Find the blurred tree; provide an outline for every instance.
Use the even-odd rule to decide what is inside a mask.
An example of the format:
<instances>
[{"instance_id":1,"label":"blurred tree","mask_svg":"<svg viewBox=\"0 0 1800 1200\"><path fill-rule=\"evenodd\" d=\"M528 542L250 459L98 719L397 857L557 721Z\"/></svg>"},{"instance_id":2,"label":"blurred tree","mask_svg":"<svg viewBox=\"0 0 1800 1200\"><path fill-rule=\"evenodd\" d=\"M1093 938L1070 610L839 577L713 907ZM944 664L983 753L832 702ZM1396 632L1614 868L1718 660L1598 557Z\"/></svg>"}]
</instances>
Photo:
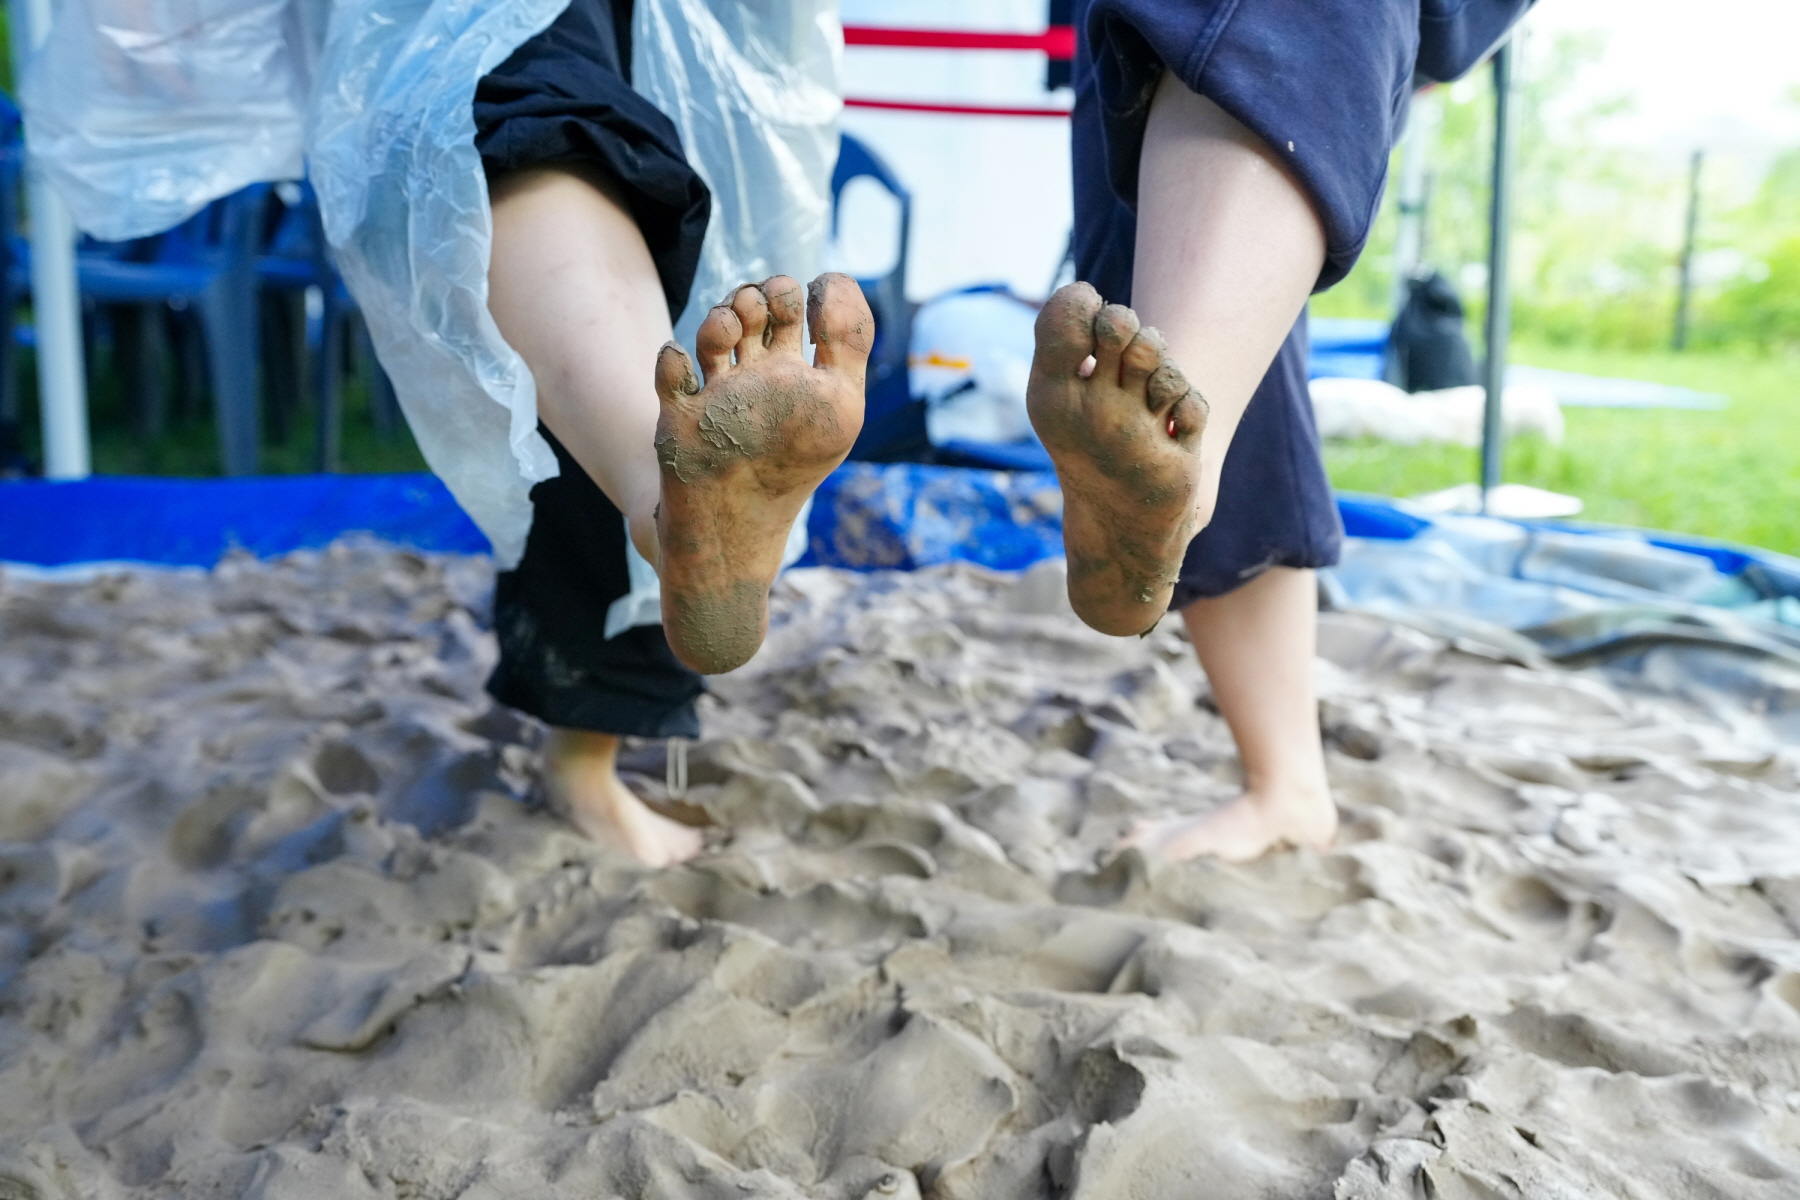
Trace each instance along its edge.
<instances>
[{"instance_id":1,"label":"blurred tree","mask_svg":"<svg viewBox=\"0 0 1800 1200\"><path fill-rule=\"evenodd\" d=\"M1663 345L1672 319L1686 196L1686 154L1666 160L1646 149L1609 143L1604 125L1631 108L1629 97L1585 97L1578 86L1583 68L1597 60L1606 45L1603 32L1530 40L1519 65L1514 264L1514 331L1521 338L1559 345L1645 349ZM1704 266L1694 299L1694 342L1705 345L1743 345L1772 351L1800 343L1800 155L1799 149L1777 159L1750 203L1733 206L1725 182L1706 181L1697 251ZM1468 310L1471 336L1478 336L1484 314L1489 155L1492 135L1492 94L1483 71L1440 89L1443 117L1433 154L1427 218L1427 259L1458 284ZM1392 194L1385 199L1359 267L1337 288L1314 301L1320 315L1387 317L1395 219Z\"/></svg>"}]
</instances>

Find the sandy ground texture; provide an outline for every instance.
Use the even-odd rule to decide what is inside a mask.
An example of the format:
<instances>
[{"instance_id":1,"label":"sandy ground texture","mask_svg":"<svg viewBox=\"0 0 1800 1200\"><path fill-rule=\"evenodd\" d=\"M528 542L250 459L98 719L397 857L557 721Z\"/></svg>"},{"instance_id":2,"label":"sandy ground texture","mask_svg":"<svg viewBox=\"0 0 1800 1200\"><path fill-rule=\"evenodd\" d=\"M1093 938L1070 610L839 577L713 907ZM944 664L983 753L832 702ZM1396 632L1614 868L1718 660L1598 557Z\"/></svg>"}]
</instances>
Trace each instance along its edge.
<instances>
[{"instance_id":1,"label":"sandy ground texture","mask_svg":"<svg viewBox=\"0 0 1800 1200\"><path fill-rule=\"evenodd\" d=\"M343 544L273 564L232 559L212 573L119 575L76 584L5 579L0 614L0 1196L350 1198L674 1197L1491 1198L1800 1197L1800 799L1794 751L1773 747L1757 718L1616 688L1605 676L1508 665L1363 616L1326 616L1319 674L1344 838L1331 854L1279 853L1248 866L1158 865L1107 850L1134 816L1202 808L1234 793L1231 743L1172 621L1142 641L1093 635L1067 613L1054 567L1015 578L956 568L909 575L795 571L781 583L771 644L709 699L687 798L721 822L694 864L657 873L574 835L536 800L541 727L488 703L484 565ZM660 796L661 747L631 752L645 794Z\"/></svg>"}]
</instances>

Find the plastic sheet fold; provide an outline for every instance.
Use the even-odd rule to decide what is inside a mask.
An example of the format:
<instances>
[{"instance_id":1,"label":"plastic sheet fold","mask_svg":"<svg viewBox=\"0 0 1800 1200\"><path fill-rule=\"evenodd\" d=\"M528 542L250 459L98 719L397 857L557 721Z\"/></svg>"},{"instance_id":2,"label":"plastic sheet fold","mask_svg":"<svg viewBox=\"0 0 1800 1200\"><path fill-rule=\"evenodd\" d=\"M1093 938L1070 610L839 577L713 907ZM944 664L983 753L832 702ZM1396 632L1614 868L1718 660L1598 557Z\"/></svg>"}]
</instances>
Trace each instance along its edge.
<instances>
[{"instance_id":1,"label":"plastic sheet fold","mask_svg":"<svg viewBox=\"0 0 1800 1200\"><path fill-rule=\"evenodd\" d=\"M84 231L110 241L146 236L178 224L215 199L258 181L300 177L308 106L329 0L60 0L47 39L32 58L20 87L30 149Z\"/></svg>"}]
</instances>

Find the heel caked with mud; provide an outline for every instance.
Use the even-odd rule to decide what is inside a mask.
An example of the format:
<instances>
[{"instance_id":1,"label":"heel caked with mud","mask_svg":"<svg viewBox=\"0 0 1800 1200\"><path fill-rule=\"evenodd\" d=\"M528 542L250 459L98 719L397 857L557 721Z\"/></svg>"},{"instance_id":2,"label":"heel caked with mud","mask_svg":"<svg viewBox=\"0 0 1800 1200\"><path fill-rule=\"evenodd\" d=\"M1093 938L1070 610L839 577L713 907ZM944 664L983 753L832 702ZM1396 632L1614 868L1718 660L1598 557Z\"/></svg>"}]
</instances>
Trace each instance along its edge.
<instances>
[{"instance_id":1,"label":"heel caked with mud","mask_svg":"<svg viewBox=\"0 0 1800 1200\"><path fill-rule=\"evenodd\" d=\"M1106 304L1091 286L1079 282L1060 289L1043 308L1036 323L1036 350L1027 394L1032 423L1054 462L1064 492L1064 534L1071 604L1086 623L1107 634L1134 635L1151 629L1167 609L1185 549L1199 527L1200 441L1208 415L1206 401L1165 354L1162 337L1124 306Z\"/></svg>"},{"instance_id":2,"label":"heel caked with mud","mask_svg":"<svg viewBox=\"0 0 1800 1200\"><path fill-rule=\"evenodd\" d=\"M835 273L820 276L804 293L796 280L782 275L740 289L710 312L696 335L699 374L686 352L672 341L659 354L655 379L661 406L656 445L663 483L657 517L665 634L679 659L706 675L732 670L754 655L766 634L768 597L792 525L813 489L845 458L861 427L866 360L873 340L873 319L856 281ZM812 365L803 358L803 317L816 349Z\"/></svg>"}]
</instances>

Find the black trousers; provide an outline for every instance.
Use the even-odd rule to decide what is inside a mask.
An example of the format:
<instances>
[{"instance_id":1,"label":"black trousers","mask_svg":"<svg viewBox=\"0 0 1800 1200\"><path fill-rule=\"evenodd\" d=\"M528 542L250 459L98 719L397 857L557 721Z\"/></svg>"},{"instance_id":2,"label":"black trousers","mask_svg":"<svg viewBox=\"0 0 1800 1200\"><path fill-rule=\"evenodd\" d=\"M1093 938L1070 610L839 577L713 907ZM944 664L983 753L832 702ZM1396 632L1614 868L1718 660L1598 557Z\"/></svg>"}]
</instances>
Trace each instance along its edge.
<instances>
[{"instance_id":1,"label":"black trousers","mask_svg":"<svg viewBox=\"0 0 1800 1200\"><path fill-rule=\"evenodd\" d=\"M636 736L695 736L702 679L675 659L659 625L640 625L606 636L606 617L613 604L631 591L625 518L547 430L542 430L556 454L562 474L532 488L533 521L521 563L498 577L494 617L501 658L487 686L496 699L559 726ZM579 164L602 171L616 183L651 253L673 320L685 306L695 274L710 210L710 193L687 161L674 125L629 85L631 0L574 0L560 16L479 83L474 102L476 143L490 180L517 170L557 163Z\"/></svg>"}]
</instances>

